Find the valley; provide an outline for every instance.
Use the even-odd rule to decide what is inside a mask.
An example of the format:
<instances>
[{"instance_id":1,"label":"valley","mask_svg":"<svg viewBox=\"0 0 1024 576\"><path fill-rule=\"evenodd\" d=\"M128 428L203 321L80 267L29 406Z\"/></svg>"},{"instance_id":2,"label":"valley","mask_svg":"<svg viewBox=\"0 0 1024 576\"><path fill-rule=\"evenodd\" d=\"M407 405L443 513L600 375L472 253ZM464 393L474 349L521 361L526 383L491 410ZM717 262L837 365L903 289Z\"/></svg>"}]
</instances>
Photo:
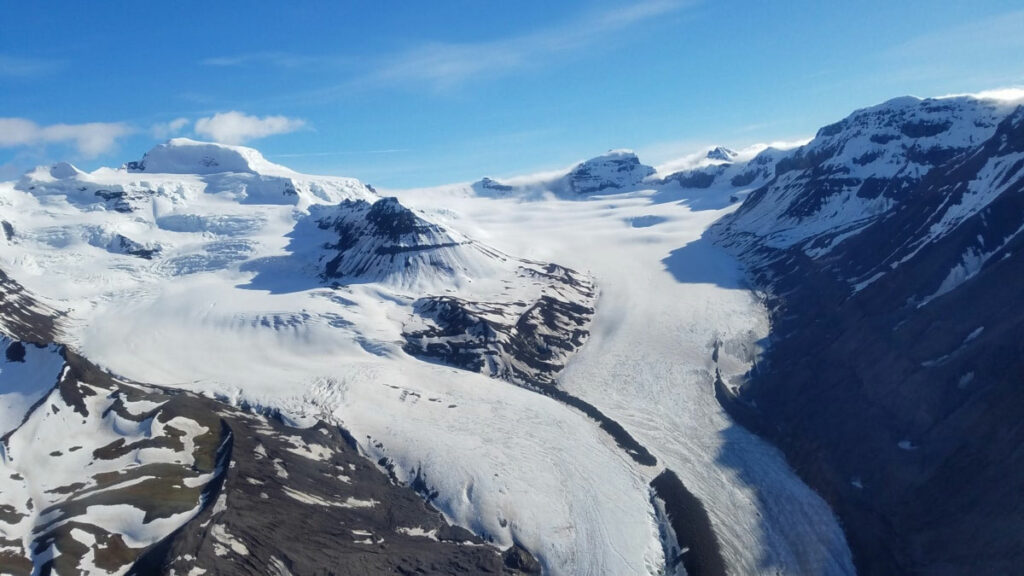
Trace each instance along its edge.
<instances>
[{"instance_id":1,"label":"valley","mask_svg":"<svg viewBox=\"0 0 1024 576\"><path fill-rule=\"evenodd\" d=\"M855 112L799 146L735 151L717 146L672 174L660 174L629 151L615 150L556 173L416 189L378 189L350 178L304 175L270 162L254 149L175 138L121 167L84 172L67 163L42 166L0 186L3 362L0 563L22 573L77 566L87 573L246 573L272 566L278 575L310 573L337 562L353 573L484 571L560 575L876 574L968 566L976 557L949 553L942 544L988 533L970 506L996 518L992 566L1012 565L1019 551L1005 535L1021 522L1019 510L996 505L1019 485L1019 428L1009 416L1021 398L1011 383L1020 330L1013 306L1021 258L1022 100L962 96L937 99L901 98ZM971 518L964 529L926 530L938 499ZM295 544L267 542L273 514L294 534ZM973 479L1004 476L1005 489L987 491ZM320 559L314 549L344 537L345 545ZM117 468L135 471L116 481Z\"/></svg>"}]
</instances>

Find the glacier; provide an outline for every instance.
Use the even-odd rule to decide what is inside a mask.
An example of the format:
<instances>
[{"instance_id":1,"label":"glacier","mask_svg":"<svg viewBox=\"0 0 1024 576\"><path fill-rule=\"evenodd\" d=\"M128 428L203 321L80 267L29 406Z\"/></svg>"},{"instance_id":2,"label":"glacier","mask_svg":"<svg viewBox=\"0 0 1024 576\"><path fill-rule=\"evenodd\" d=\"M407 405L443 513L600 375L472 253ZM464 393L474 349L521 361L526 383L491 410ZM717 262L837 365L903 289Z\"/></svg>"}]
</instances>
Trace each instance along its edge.
<instances>
[{"instance_id":1,"label":"glacier","mask_svg":"<svg viewBox=\"0 0 1024 576\"><path fill-rule=\"evenodd\" d=\"M777 450L730 422L713 397L715 375L742 375L755 360L768 329L766 312L732 257L698 239L711 223L736 208L727 198L710 207L679 201L680 185L648 182L653 173L624 150L560 177L558 194L536 202L518 194L477 194L472 185L388 192L431 227L426 235L394 244L411 256L361 262L356 275L343 267L324 273L338 246L327 233L346 218L367 218L367 207L389 200L355 180L301 175L267 162L255 150L176 139L154 149L141 161L85 174L70 165L42 168L0 188L0 218L11 231L0 252L2 268L49 308L60 311L61 342L121 378L198 393L237 405L274 409L296 427L323 420L345 426L370 460L387 462L399 481L425 480L446 517L501 547L519 545L533 552L549 574L661 574L667 569L661 536L665 526L652 501L651 480L668 466L705 505L730 573L854 573L840 526L824 502L796 477ZM611 416L656 455L657 466L637 464L587 415L532 389L410 356L403 346L403 329L415 319L415 303L423 296L451 296L478 302L536 298L538 286L515 279L522 262L558 262L593 278L599 289L589 340L558 379L558 386ZM23 407L12 404L4 425L10 427ZM570 185L582 173L586 185Z\"/></svg>"}]
</instances>

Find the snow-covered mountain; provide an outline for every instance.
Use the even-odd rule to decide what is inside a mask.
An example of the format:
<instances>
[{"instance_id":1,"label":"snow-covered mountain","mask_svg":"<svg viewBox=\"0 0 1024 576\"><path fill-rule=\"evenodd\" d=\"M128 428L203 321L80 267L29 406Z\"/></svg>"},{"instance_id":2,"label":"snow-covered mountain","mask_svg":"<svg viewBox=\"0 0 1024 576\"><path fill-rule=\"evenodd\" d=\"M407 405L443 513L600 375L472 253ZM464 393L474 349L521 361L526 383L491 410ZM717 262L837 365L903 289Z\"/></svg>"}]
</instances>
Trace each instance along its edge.
<instances>
[{"instance_id":1,"label":"snow-covered mountain","mask_svg":"<svg viewBox=\"0 0 1024 576\"><path fill-rule=\"evenodd\" d=\"M811 142L776 162L772 182L761 188L745 202L730 224L733 232L749 234L756 243L775 248L785 248L815 238L806 248L815 255L826 253L839 241L894 210L932 170L990 139L1011 108L1003 102L966 97L923 100L907 97L858 111L842 121L822 128Z\"/></svg>"},{"instance_id":2,"label":"snow-covered mountain","mask_svg":"<svg viewBox=\"0 0 1024 576\"><path fill-rule=\"evenodd\" d=\"M659 173L626 150L613 151L555 173L381 194L354 179L303 175L272 163L250 148L174 139L119 167L84 172L67 163L44 166L0 187L0 432L0 572L16 574L385 573L706 574L853 574L926 573L1008 573L1022 560L1019 546L1020 430L1023 318L1016 312L1024 270L1024 116L1018 100L953 97L936 99L901 98L855 112L802 145L785 148L709 148ZM785 455L729 418L727 412L780 447Z\"/></svg>"},{"instance_id":3,"label":"snow-covered mountain","mask_svg":"<svg viewBox=\"0 0 1024 576\"><path fill-rule=\"evenodd\" d=\"M611 194L638 189L646 179L655 173L654 168L641 163L636 154L629 150L613 150L604 154L576 164L567 173L544 177L520 179L505 183L486 177L473 185L479 194L500 196L512 193L533 192L541 191L572 198L595 194Z\"/></svg>"},{"instance_id":4,"label":"snow-covered mountain","mask_svg":"<svg viewBox=\"0 0 1024 576\"><path fill-rule=\"evenodd\" d=\"M843 519L860 573L1000 574L1014 572L1023 552L1012 536L1024 525L1019 508L1006 505L1024 485L1019 447L1024 437L1015 422L1024 405L1020 381L1024 319L1018 311L1024 263L1024 101L956 97L938 99L902 98L856 112L839 123L821 129L815 139L776 163L774 178L752 193L740 208L713 227L709 235L741 256L773 313L771 351L749 381L722 382L722 398L740 420L777 441L803 476L827 498Z\"/></svg>"},{"instance_id":5,"label":"snow-covered mountain","mask_svg":"<svg viewBox=\"0 0 1024 576\"><path fill-rule=\"evenodd\" d=\"M640 488L611 439L640 457L627 432L611 437L598 426L611 420L578 398L579 411L519 386L552 381L587 337L596 291L585 274L544 262L510 257L348 179L300 175L266 161L255 150L176 139L153 149L139 162L87 174L67 164L39 168L0 188L0 217L7 237L0 249L3 271L2 327L9 359L0 372L7 382L0 412L5 430L2 535L2 570L18 574L49 570L106 573L212 570L242 563L307 573L343 560L363 573L391 573L395 570L447 572L449 566L510 573L563 572L576 562L566 551L622 513L612 494L633 493L628 513L642 529L651 513L647 488ZM473 315L484 302L494 314L479 319L501 337L479 339L433 311L427 301L443 299ZM609 519L559 538L548 538L571 505ZM594 457L579 468L535 474L583 445ZM463 365L455 349L492 362L493 369L454 373L442 364ZM653 523L638 553L655 567L662 547ZM275 528L259 518L296 523L292 536L260 545ZM303 551L330 533L348 545L326 544L335 559ZM509 408L535 422L525 434L518 420L494 421L493 411ZM487 458L471 457L473 444L483 439L502 448ZM317 424L321 427L283 441L279 429ZM575 484L590 487L569 497L550 487ZM417 492L445 513L446 519L422 509ZM384 541L392 554L375 554ZM461 489L480 485L475 496Z\"/></svg>"},{"instance_id":6,"label":"snow-covered mountain","mask_svg":"<svg viewBox=\"0 0 1024 576\"><path fill-rule=\"evenodd\" d=\"M69 354L65 364L51 345L44 360L33 357L24 360L36 378L50 377L46 391L31 411L23 411L23 421L3 438L3 474L0 478L0 506L4 511L4 554L0 561L5 573L17 574L50 569L60 573L126 572L140 552L166 538L195 515L206 505L226 464L226 431L213 411L199 418L190 410L187 396L171 397L113 381L100 375L83 373L84 365ZM2 370L5 377L17 378L18 372L9 360ZM5 402L7 411L21 407Z\"/></svg>"},{"instance_id":7,"label":"snow-covered mountain","mask_svg":"<svg viewBox=\"0 0 1024 576\"><path fill-rule=\"evenodd\" d=\"M365 201L346 201L334 206L318 207L299 223L293 235L293 244L300 244L305 236L320 235L322 241L314 242L323 253L319 259L323 261L320 275L325 279L343 283L364 282L378 282L400 286L439 290L453 285L462 286L476 279L487 279L501 276L509 267L510 258L443 227L427 221L400 203L393 196L370 203Z\"/></svg>"},{"instance_id":8,"label":"snow-covered mountain","mask_svg":"<svg viewBox=\"0 0 1024 576\"><path fill-rule=\"evenodd\" d=\"M767 148L747 157L717 147L688 160L680 170L615 189L661 202L680 202L697 210L737 206L706 232L705 239L725 247L745 262L752 285L765 295L772 320L771 347L754 373L719 378L719 397L734 416L778 443L802 475L829 501L841 516L859 568L863 573L1005 573L1021 561L1021 550L1010 536L1023 527L1018 509L1004 506L1024 484L1024 477L1016 473L1021 438L1013 424L1023 398L1013 376L1020 373L1022 320L1016 312L1022 274L1019 244L1024 240L1024 210L1020 204L1024 175L1021 96L899 98L859 111L821 130L807 144L785 149ZM511 197L540 199L530 180L512 179L490 185ZM570 178L549 175L542 184L561 198L576 199L557 184ZM643 228L661 225L662 218L645 214L629 221ZM679 272L681 278L702 277L693 269ZM473 191L488 195L478 182Z\"/></svg>"},{"instance_id":9,"label":"snow-covered mountain","mask_svg":"<svg viewBox=\"0 0 1024 576\"><path fill-rule=\"evenodd\" d=\"M705 159L713 161L731 162L739 156L737 152L726 147L722 146L717 146L705 153Z\"/></svg>"},{"instance_id":10,"label":"snow-covered mountain","mask_svg":"<svg viewBox=\"0 0 1024 576\"><path fill-rule=\"evenodd\" d=\"M601 192L610 192L632 188L654 173L654 169L641 163L636 155L630 151L624 150L616 150L582 163L573 168L565 179L565 185L567 189L576 194L587 194Z\"/></svg>"},{"instance_id":11,"label":"snow-covered mountain","mask_svg":"<svg viewBox=\"0 0 1024 576\"><path fill-rule=\"evenodd\" d=\"M18 189L32 192L33 197L62 195L71 203L84 208L101 202L109 211L134 212L150 208L164 209L170 204L181 204L197 200L200 194L232 200L240 204L290 205L303 209L313 204L333 204L345 199L368 199L376 196L359 182L349 178L305 176L268 161L257 151L250 148L198 142L183 138L177 138L155 147L144 155L142 160L127 163L119 169L104 169L88 174L67 163L40 167L26 174L17 184Z\"/></svg>"},{"instance_id":12,"label":"snow-covered mountain","mask_svg":"<svg viewBox=\"0 0 1024 576\"><path fill-rule=\"evenodd\" d=\"M678 168L664 174L642 163L634 153L625 150L615 151L581 162L564 171L499 180L486 177L470 185L469 193L482 197L534 199L541 200L552 197L570 200L585 200L595 196L628 193L654 194L658 201L679 201L698 209L710 208L717 209L741 202L747 194L774 178L775 163L790 153L790 149L779 149L763 146L756 146L737 152L721 145L673 164Z\"/></svg>"}]
</instances>

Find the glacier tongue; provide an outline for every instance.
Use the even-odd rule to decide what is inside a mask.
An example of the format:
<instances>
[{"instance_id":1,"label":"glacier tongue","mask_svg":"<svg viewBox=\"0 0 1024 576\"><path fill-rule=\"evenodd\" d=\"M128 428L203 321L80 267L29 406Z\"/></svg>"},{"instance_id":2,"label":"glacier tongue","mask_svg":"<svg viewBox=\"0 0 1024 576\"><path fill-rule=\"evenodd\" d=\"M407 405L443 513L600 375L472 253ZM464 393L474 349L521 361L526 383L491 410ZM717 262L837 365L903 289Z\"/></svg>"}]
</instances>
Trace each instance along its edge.
<instances>
[{"instance_id":1,"label":"glacier tongue","mask_svg":"<svg viewBox=\"0 0 1024 576\"><path fill-rule=\"evenodd\" d=\"M855 573L842 530L824 501L801 482L775 448L731 422L713 396L716 367L725 378L743 374L758 355L758 341L767 335L767 314L755 296L744 285L739 264L724 252L698 239L712 222L734 209L694 210L674 202L653 203L647 195L607 197L584 202L569 199L527 203L515 198L463 197L458 189L428 195L422 191L401 195L402 200L427 212L429 206L443 205L460 215L447 221L452 228L488 230L497 249L538 259L555 261L592 274L600 291L588 343L569 363L557 385L594 406L623 426L657 457L659 465L641 472L649 483L664 466L674 471L706 508L730 574L804 573L849 574ZM630 224L645 216L653 224L638 228ZM714 361L716 342L721 350Z\"/></svg>"}]
</instances>

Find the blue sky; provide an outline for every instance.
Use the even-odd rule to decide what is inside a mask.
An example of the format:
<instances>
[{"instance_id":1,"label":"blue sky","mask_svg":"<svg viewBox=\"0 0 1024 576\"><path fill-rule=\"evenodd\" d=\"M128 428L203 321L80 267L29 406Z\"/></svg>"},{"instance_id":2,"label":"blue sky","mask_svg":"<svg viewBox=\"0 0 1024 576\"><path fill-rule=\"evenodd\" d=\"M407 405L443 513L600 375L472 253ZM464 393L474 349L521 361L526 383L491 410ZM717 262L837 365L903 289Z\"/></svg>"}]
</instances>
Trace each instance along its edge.
<instances>
[{"instance_id":1,"label":"blue sky","mask_svg":"<svg viewBox=\"0 0 1024 576\"><path fill-rule=\"evenodd\" d=\"M559 168L613 148L633 148L646 163L657 164L717 143L732 146L801 138L859 108L903 94L930 96L1024 85L1024 12L1019 1L802 1L774 2L643 0L635 2L352 1L275 3L191 2L0 2L0 177L11 178L35 164L68 159L87 169L136 159L155 143L176 135L246 144L258 148L270 159L304 172L353 176L386 187L422 186Z\"/></svg>"}]
</instances>

